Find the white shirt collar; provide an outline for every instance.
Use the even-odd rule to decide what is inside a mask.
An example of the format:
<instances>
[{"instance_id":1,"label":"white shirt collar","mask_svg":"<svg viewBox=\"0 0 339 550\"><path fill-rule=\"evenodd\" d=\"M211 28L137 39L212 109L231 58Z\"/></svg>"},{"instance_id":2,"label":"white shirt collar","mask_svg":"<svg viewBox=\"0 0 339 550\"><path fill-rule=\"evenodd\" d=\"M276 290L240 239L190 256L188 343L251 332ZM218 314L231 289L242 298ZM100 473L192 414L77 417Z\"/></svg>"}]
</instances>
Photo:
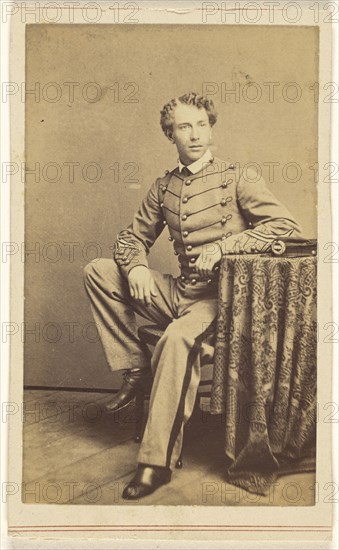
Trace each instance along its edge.
<instances>
[{"instance_id":1,"label":"white shirt collar","mask_svg":"<svg viewBox=\"0 0 339 550\"><path fill-rule=\"evenodd\" d=\"M207 149L207 150L201 158L195 161L191 164L186 167L194 174L198 173L210 160L213 156L211 153L210 149ZM182 162L178 159L179 172L181 172L185 166Z\"/></svg>"}]
</instances>

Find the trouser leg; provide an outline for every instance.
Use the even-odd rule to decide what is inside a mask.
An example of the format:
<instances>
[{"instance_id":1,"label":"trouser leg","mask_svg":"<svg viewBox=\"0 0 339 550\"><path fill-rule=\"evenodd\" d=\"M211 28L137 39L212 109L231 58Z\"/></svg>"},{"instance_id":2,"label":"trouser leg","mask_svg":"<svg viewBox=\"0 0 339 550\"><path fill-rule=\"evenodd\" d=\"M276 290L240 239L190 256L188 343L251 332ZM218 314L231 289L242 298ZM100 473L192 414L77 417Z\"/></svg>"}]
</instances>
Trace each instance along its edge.
<instances>
[{"instance_id":1,"label":"trouser leg","mask_svg":"<svg viewBox=\"0 0 339 550\"><path fill-rule=\"evenodd\" d=\"M155 348L152 359L152 365L155 372L150 401L149 415L138 457L138 462L158 466L173 468L180 454L182 444L183 428L184 424L192 414L200 378L200 354L203 343L214 339L217 307L217 300L214 298L193 303L182 316L172 322L167 328Z\"/></svg>"},{"instance_id":2,"label":"trouser leg","mask_svg":"<svg viewBox=\"0 0 339 550\"><path fill-rule=\"evenodd\" d=\"M147 347L140 342L137 333L137 327L135 312L161 326L166 326L174 316L172 305L174 288L173 278L168 275L162 275L155 271L151 271L154 279L157 292L157 296L152 298L152 304L147 306L131 298L127 281L113 259L100 259L89 263L84 269L84 281L86 290L89 297L92 311L105 353L108 364L113 371L137 367L141 368L149 366L150 359Z\"/></svg>"}]
</instances>

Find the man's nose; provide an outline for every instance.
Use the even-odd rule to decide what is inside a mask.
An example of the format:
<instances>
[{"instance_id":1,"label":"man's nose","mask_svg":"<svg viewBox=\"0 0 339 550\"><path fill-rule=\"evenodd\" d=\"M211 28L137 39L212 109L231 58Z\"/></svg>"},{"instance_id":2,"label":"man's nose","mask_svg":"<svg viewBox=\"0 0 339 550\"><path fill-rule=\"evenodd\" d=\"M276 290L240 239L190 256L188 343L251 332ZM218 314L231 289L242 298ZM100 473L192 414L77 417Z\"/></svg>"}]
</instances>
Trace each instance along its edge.
<instances>
[{"instance_id":1,"label":"man's nose","mask_svg":"<svg viewBox=\"0 0 339 550\"><path fill-rule=\"evenodd\" d=\"M195 140L199 139L200 136L199 135L198 128L197 128L193 126L192 125L191 133L191 137L190 135L191 140Z\"/></svg>"}]
</instances>

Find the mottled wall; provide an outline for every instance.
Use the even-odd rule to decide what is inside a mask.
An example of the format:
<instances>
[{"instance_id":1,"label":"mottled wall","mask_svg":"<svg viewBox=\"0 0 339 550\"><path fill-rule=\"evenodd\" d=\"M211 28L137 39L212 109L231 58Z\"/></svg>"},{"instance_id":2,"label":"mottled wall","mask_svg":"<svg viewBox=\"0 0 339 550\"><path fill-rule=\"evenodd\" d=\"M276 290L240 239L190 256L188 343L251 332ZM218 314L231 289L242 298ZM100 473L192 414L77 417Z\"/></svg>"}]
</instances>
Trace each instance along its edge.
<instances>
[{"instance_id":1,"label":"mottled wall","mask_svg":"<svg viewBox=\"0 0 339 550\"><path fill-rule=\"evenodd\" d=\"M25 191L26 203L26 244L36 252L27 256L25 267L25 320L27 329L35 328L36 335L27 334L25 349L25 384L91 387L116 387L119 381L108 370L101 347L91 326L92 318L82 281L82 270L86 262L98 255L110 257L112 244L118 231L129 222L134 211L154 179L176 165L176 149L164 138L159 125L159 110L168 99L189 90L208 90L217 104L219 119L214 131L214 150L219 157L242 164L254 162L259 164L270 187L300 221L308 237L316 236L316 188L311 167L317 160L317 107L311 85L318 80L318 38L316 29L303 27L214 26L27 25L27 88L37 92L26 97L26 169L36 169L37 176L27 174ZM176 261L165 233L153 248L150 259L152 267L177 273ZM300 166L301 176L297 181L295 168L285 166L294 162ZM238 90L239 96L224 94L226 88ZM302 94L298 101L294 101L296 91Z\"/></svg>"}]
</instances>

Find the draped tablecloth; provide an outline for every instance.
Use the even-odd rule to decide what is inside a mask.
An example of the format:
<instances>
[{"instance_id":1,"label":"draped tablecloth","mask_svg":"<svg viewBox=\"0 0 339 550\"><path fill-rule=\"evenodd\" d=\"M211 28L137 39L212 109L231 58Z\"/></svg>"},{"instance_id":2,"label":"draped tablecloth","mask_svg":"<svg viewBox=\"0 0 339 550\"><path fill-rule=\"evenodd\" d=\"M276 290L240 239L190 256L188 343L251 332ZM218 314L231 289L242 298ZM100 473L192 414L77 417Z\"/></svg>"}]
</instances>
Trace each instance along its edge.
<instances>
[{"instance_id":1,"label":"draped tablecloth","mask_svg":"<svg viewBox=\"0 0 339 550\"><path fill-rule=\"evenodd\" d=\"M219 304L211 401L211 414L225 414L225 451L231 462L228 472L229 482L260 494L266 494L270 485L287 463L299 464L301 459L309 456L314 469L315 459L316 413L316 357L317 335L316 308L316 258L312 256L302 257L272 257L255 254L245 255L224 256L220 267Z\"/></svg>"}]
</instances>

